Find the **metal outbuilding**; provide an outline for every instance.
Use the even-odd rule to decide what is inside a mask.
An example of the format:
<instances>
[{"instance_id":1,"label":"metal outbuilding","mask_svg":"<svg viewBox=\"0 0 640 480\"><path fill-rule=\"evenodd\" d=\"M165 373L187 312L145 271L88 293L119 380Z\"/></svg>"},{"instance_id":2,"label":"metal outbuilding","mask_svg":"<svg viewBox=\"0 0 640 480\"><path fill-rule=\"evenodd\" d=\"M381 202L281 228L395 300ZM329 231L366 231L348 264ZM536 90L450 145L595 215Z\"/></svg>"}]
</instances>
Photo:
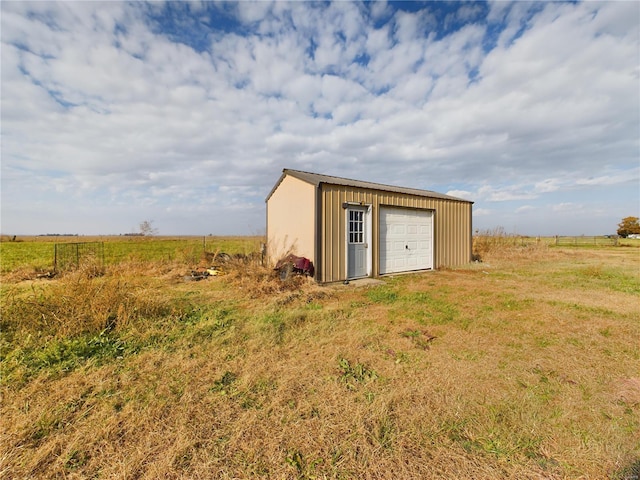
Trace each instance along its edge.
<instances>
[{"instance_id":1,"label":"metal outbuilding","mask_svg":"<svg viewBox=\"0 0 640 480\"><path fill-rule=\"evenodd\" d=\"M273 263L289 253L311 259L315 266L315 279L320 282L332 282L404 272L426 270L470 263L472 252L472 206L473 202L431 191L373 183L288 169L284 169L281 176L267 197L267 252Z\"/></svg>"}]
</instances>

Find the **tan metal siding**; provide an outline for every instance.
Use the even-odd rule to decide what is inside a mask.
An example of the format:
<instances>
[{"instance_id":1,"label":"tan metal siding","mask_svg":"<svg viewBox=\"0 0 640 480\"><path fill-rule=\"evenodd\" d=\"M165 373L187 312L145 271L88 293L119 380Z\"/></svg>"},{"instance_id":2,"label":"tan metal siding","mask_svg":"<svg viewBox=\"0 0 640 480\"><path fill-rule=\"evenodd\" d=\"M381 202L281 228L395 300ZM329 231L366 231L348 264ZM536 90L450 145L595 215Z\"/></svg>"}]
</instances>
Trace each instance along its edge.
<instances>
[{"instance_id":1,"label":"tan metal siding","mask_svg":"<svg viewBox=\"0 0 640 480\"><path fill-rule=\"evenodd\" d=\"M434 268L461 265L469 262L471 258L471 218L472 204L467 202L358 188L338 185L322 184L320 196L321 201L320 210L322 229L321 259L322 265L320 282L344 281L346 271L345 214L342 206L344 202L359 203L372 206L371 228L372 232L372 275L379 276L379 206L391 206L434 210Z\"/></svg>"}]
</instances>

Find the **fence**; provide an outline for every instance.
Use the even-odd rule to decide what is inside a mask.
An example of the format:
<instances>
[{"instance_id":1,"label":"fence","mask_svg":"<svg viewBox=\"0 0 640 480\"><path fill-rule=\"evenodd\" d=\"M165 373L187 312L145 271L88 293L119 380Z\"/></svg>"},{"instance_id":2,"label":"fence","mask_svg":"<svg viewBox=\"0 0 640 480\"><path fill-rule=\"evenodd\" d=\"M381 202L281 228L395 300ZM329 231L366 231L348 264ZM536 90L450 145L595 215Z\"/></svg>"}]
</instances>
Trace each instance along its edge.
<instances>
[{"instance_id":1,"label":"fence","mask_svg":"<svg viewBox=\"0 0 640 480\"><path fill-rule=\"evenodd\" d=\"M182 260L191 263L197 262L201 257L206 247L205 243L197 241L169 240L165 241L97 242L71 243L63 243L55 244L54 251L54 267L57 271L72 268L76 268L84 261L93 261L102 266L116 264L126 260L145 261L163 261Z\"/></svg>"},{"instance_id":2,"label":"fence","mask_svg":"<svg viewBox=\"0 0 640 480\"><path fill-rule=\"evenodd\" d=\"M83 242L81 243L58 243L54 245L54 270L59 271L77 268L83 263L88 262L92 262L101 267L104 263L104 242Z\"/></svg>"},{"instance_id":3,"label":"fence","mask_svg":"<svg viewBox=\"0 0 640 480\"><path fill-rule=\"evenodd\" d=\"M595 245L608 246L614 246L618 245L618 236L555 236L554 244L558 246L591 246Z\"/></svg>"}]
</instances>

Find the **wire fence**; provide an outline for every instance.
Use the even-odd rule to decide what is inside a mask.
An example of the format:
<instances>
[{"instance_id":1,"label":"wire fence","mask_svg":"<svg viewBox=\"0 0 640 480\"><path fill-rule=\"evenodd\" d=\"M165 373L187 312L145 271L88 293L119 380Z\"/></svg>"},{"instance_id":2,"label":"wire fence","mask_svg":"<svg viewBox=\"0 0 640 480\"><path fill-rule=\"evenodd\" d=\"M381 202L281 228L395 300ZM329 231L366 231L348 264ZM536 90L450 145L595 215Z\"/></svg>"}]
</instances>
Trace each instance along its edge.
<instances>
[{"instance_id":1,"label":"wire fence","mask_svg":"<svg viewBox=\"0 0 640 480\"><path fill-rule=\"evenodd\" d=\"M482 240L486 242L502 245L524 246L538 244L553 246L616 246L620 244L619 237L613 235L609 236L551 236L553 237L510 235L485 235L479 234L474 236L474 240Z\"/></svg>"},{"instance_id":2,"label":"wire fence","mask_svg":"<svg viewBox=\"0 0 640 480\"><path fill-rule=\"evenodd\" d=\"M78 268L82 263L91 262L98 266L104 266L104 242L79 242L75 243L56 243L54 246L54 271L68 270Z\"/></svg>"},{"instance_id":3,"label":"wire fence","mask_svg":"<svg viewBox=\"0 0 640 480\"><path fill-rule=\"evenodd\" d=\"M614 246L618 245L618 237L613 235L609 236L555 236L554 244L558 246L608 246Z\"/></svg>"}]
</instances>

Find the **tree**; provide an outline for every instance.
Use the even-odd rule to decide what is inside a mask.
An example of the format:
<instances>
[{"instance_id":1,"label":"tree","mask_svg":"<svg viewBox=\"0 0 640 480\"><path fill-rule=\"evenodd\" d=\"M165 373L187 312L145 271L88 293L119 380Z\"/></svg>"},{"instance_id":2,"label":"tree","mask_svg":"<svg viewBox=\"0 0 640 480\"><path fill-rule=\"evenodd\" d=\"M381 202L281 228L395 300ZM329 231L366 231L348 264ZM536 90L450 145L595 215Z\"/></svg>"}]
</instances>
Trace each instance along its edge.
<instances>
[{"instance_id":1,"label":"tree","mask_svg":"<svg viewBox=\"0 0 640 480\"><path fill-rule=\"evenodd\" d=\"M625 238L629 235L634 234L640 234L640 227L639 218L631 216L622 219L618 226L617 234Z\"/></svg>"},{"instance_id":2,"label":"tree","mask_svg":"<svg viewBox=\"0 0 640 480\"><path fill-rule=\"evenodd\" d=\"M146 220L142 222L141 222L139 226L140 232L141 235L146 236L152 236L157 234L158 232L157 227L156 229L153 225L153 220Z\"/></svg>"}]
</instances>

